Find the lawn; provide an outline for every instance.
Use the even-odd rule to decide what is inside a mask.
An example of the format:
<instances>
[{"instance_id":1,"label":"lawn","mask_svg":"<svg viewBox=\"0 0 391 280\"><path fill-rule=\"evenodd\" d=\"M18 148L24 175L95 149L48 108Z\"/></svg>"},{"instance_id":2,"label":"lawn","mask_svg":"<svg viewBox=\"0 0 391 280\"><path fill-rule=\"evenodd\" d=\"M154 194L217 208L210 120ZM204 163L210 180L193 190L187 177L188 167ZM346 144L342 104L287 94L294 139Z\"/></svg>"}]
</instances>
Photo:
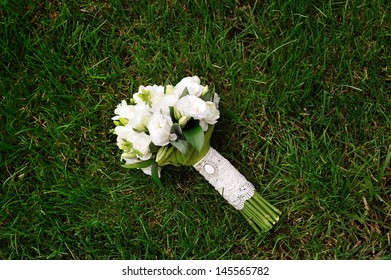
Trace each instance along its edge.
<instances>
[{"instance_id":1,"label":"lawn","mask_svg":"<svg viewBox=\"0 0 391 280\"><path fill-rule=\"evenodd\" d=\"M134 1L64 1L2 0L0 7L0 259L355 259L391 259L391 33L390 2L385 0L339 1L242 1L238 0ZM212 145L255 185L259 192L282 211L281 219L270 232L257 235L239 213L233 208L191 167L166 167L162 172L162 187L157 186L142 171L122 169L111 118L118 103L124 99L129 100L140 85L178 83L184 76L199 75L203 84L214 84L221 99L220 110L221 116L213 134Z\"/></svg>"}]
</instances>

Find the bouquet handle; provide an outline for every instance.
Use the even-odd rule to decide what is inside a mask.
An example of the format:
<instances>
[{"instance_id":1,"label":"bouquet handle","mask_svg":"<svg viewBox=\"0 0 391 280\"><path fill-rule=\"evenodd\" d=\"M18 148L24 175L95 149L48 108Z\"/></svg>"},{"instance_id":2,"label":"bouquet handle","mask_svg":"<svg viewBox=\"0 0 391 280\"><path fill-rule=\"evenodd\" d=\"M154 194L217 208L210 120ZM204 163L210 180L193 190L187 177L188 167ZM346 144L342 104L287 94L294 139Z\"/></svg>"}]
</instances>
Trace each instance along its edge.
<instances>
[{"instance_id":1,"label":"bouquet handle","mask_svg":"<svg viewBox=\"0 0 391 280\"><path fill-rule=\"evenodd\" d=\"M226 159L214 149L210 148L206 155L193 166L219 193L231 205L236 209L240 211L250 224L257 232L270 230L278 220L281 212L267 201L260 194L256 192L255 187Z\"/></svg>"},{"instance_id":2,"label":"bouquet handle","mask_svg":"<svg viewBox=\"0 0 391 280\"><path fill-rule=\"evenodd\" d=\"M242 210L244 207L245 201L253 196L255 189L253 185L226 159L214 149L211 147L205 156L193 166L224 198L231 205L237 210Z\"/></svg>"}]
</instances>

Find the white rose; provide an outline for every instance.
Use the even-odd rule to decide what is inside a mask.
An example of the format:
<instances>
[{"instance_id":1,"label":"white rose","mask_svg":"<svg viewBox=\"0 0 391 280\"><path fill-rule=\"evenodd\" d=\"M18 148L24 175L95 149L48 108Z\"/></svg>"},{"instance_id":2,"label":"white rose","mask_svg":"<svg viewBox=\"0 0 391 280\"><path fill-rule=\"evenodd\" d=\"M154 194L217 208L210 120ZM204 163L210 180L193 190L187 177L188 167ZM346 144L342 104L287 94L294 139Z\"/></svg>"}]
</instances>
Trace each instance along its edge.
<instances>
[{"instance_id":1,"label":"white rose","mask_svg":"<svg viewBox=\"0 0 391 280\"><path fill-rule=\"evenodd\" d=\"M163 114L168 115L170 114L170 110L169 108L175 105L179 98L178 94L174 93L165 93L167 94L163 95L161 99L155 104L154 103L153 110L155 112L159 112Z\"/></svg>"},{"instance_id":2,"label":"white rose","mask_svg":"<svg viewBox=\"0 0 391 280\"><path fill-rule=\"evenodd\" d=\"M180 82L181 83L195 83L200 84L200 80L198 76L192 76L190 77L191 76L183 78L182 79Z\"/></svg>"},{"instance_id":3,"label":"white rose","mask_svg":"<svg viewBox=\"0 0 391 280\"><path fill-rule=\"evenodd\" d=\"M157 146L164 146L168 144L170 140L176 140L177 136L175 134L171 134L171 130L173 123L171 118L167 115L163 114L159 112L155 112L151 117L150 121L148 125L148 129L151 139L152 142Z\"/></svg>"},{"instance_id":4,"label":"white rose","mask_svg":"<svg viewBox=\"0 0 391 280\"><path fill-rule=\"evenodd\" d=\"M208 128L208 125L212 125L217 123L217 120L220 116L219 110L216 107L215 103L211 102L212 101L208 101L206 102L207 106L207 114L205 118L201 120L200 121L200 125L205 132Z\"/></svg>"},{"instance_id":5,"label":"white rose","mask_svg":"<svg viewBox=\"0 0 391 280\"><path fill-rule=\"evenodd\" d=\"M207 115L208 111L208 107L205 101L195 96L191 95L187 95L179 99L176 105L177 110L181 113L182 116L188 116L198 120L204 119Z\"/></svg>"},{"instance_id":6,"label":"white rose","mask_svg":"<svg viewBox=\"0 0 391 280\"><path fill-rule=\"evenodd\" d=\"M216 124L218 119L220 116L219 110L216 107L215 103L211 102L212 101L207 101L206 104L208 108L207 112L207 116L203 120L209 124Z\"/></svg>"},{"instance_id":7,"label":"white rose","mask_svg":"<svg viewBox=\"0 0 391 280\"><path fill-rule=\"evenodd\" d=\"M187 77L182 79L174 88L174 92L180 95L182 94L185 88L187 88L189 95L200 97L203 92L204 88L204 86L200 85L200 79L196 76L192 76L194 77Z\"/></svg>"}]
</instances>

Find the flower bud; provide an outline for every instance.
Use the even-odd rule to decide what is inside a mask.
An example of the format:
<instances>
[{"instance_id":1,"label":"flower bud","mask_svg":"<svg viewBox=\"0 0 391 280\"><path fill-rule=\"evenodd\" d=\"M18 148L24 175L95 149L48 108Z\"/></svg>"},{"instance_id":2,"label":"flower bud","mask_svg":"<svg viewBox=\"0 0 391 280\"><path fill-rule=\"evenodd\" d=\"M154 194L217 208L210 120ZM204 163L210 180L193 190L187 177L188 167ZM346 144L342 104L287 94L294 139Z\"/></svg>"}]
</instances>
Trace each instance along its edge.
<instances>
[{"instance_id":1,"label":"flower bud","mask_svg":"<svg viewBox=\"0 0 391 280\"><path fill-rule=\"evenodd\" d=\"M167 84L165 93L168 94L172 94L174 91L174 87L172 85L168 85Z\"/></svg>"},{"instance_id":2,"label":"flower bud","mask_svg":"<svg viewBox=\"0 0 391 280\"><path fill-rule=\"evenodd\" d=\"M127 158L130 159L136 158L136 153L132 151L131 151L127 153L123 153L121 156L122 160L123 159Z\"/></svg>"},{"instance_id":3,"label":"flower bud","mask_svg":"<svg viewBox=\"0 0 391 280\"><path fill-rule=\"evenodd\" d=\"M123 118L120 117L119 120L121 124L125 126L126 125L127 125L129 121L127 120L129 119Z\"/></svg>"},{"instance_id":4,"label":"flower bud","mask_svg":"<svg viewBox=\"0 0 391 280\"><path fill-rule=\"evenodd\" d=\"M201 96L205 95L209 90L209 89L208 85L206 85L203 90Z\"/></svg>"},{"instance_id":5,"label":"flower bud","mask_svg":"<svg viewBox=\"0 0 391 280\"><path fill-rule=\"evenodd\" d=\"M131 142L123 141L120 143L119 144L120 149L121 149L126 153L131 153L133 145Z\"/></svg>"},{"instance_id":6,"label":"flower bud","mask_svg":"<svg viewBox=\"0 0 391 280\"><path fill-rule=\"evenodd\" d=\"M139 133L142 132L147 132L147 128L143 125L141 124L138 124L134 125L133 129L134 131Z\"/></svg>"},{"instance_id":7,"label":"flower bud","mask_svg":"<svg viewBox=\"0 0 391 280\"><path fill-rule=\"evenodd\" d=\"M182 116L180 112L176 107L175 105L173 108L174 117L176 120L180 120Z\"/></svg>"},{"instance_id":8,"label":"flower bud","mask_svg":"<svg viewBox=\"0 0 391 280\"><path fill-rule=\"evenodd\" d=\"M190 119L192 117L188 116L184 116L180 118L178 122L179 125L183 127L184 126L185 126Z\"/></svg>"},{"instance_id":9,"label":"flower bud","mask_svg":"<svg viewBox=\"0 0 391 280\"><path fill-rule=\"evenodd\" d=\"M159 149L156 155L156 162L158 162L164 159L166 155L169 148L168 146L164 146L160 148Z\"/></svg>"}]
</instances>

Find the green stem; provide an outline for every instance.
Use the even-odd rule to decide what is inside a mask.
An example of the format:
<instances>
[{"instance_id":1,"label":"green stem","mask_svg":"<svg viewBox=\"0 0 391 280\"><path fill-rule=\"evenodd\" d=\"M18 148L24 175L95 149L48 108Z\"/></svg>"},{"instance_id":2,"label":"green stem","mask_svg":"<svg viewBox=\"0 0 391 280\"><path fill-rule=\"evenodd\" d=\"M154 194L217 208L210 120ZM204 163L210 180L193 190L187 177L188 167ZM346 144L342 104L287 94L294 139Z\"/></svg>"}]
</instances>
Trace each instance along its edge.
<instances>
[{"instance_id":1,"label":"green stem","mask_svg":"<svg viewBox=\"0 0 391 280\"><path fill-rule=\"evenodd\" d=\"M279 215L282 213L274 207L263 198L260 194L256 192L250 200L254 199L255 203L261 207L267 216L270 222L271 221L274 225L279 219Z\"/></svg>"},{"instance_id":2,"label":"green stem","mask_svg":"<svg viewBox=\"0 0 391 280\"><path fill-rule=\"evenodd\" d=\"M272 225L264 216L262 212L260 212L260 210L254 207L249 201L246 201L243 211L247 212L250 217L261 229L265 231L270 229L272 226Z\"/></svg>"},{"instance_id":3,"label":"green stem","mask_svg":"<svg viewBox=\"0 0 391 280\"><path fill-rule=\"evenodd\" d=\"M258 226L253 221L246 211L241 211L242 214L249 224L257 233L258 234L262 233L261 232Z\"/></svg>"},{"instance_id":4,"label":"green stem","mask_svg":"<svg viewBox=\"0 0 391 280\"><path fill-rule=\"evenodd\" d=\"M256 191L255 196L256 194L255 198L260 200L270 208L278 215L276 216L281 215L281 211L279 210L270 203L265 199L258 193Z\"/></svg>"},{"instance_id":5,"label":"green stem","mask_svg":"<svg viewBox=\"0 0 391 280\"><path fill-rule=\"evenodd\" d=\"M267 206L264 205L254 198L250 198L247 202L255 208L258 214L272 224L276 223L275 222L275 220L274 220L270 210Z\"/></svg>"},{"instance_id":6,"label":"green stem","mask_svg":"<svg viewBox=\"0 0 391 280\"><path fill-rule=\"evenodd\" d=\"M282 213L259 194L259 193L255 192L253 196L245 202L244 208L241 211L242 214L246 219L252 228L259 234L260 230L267 231L271 229L275 223L279 220L279 215Z\"/></svg>"}]
</instances>

